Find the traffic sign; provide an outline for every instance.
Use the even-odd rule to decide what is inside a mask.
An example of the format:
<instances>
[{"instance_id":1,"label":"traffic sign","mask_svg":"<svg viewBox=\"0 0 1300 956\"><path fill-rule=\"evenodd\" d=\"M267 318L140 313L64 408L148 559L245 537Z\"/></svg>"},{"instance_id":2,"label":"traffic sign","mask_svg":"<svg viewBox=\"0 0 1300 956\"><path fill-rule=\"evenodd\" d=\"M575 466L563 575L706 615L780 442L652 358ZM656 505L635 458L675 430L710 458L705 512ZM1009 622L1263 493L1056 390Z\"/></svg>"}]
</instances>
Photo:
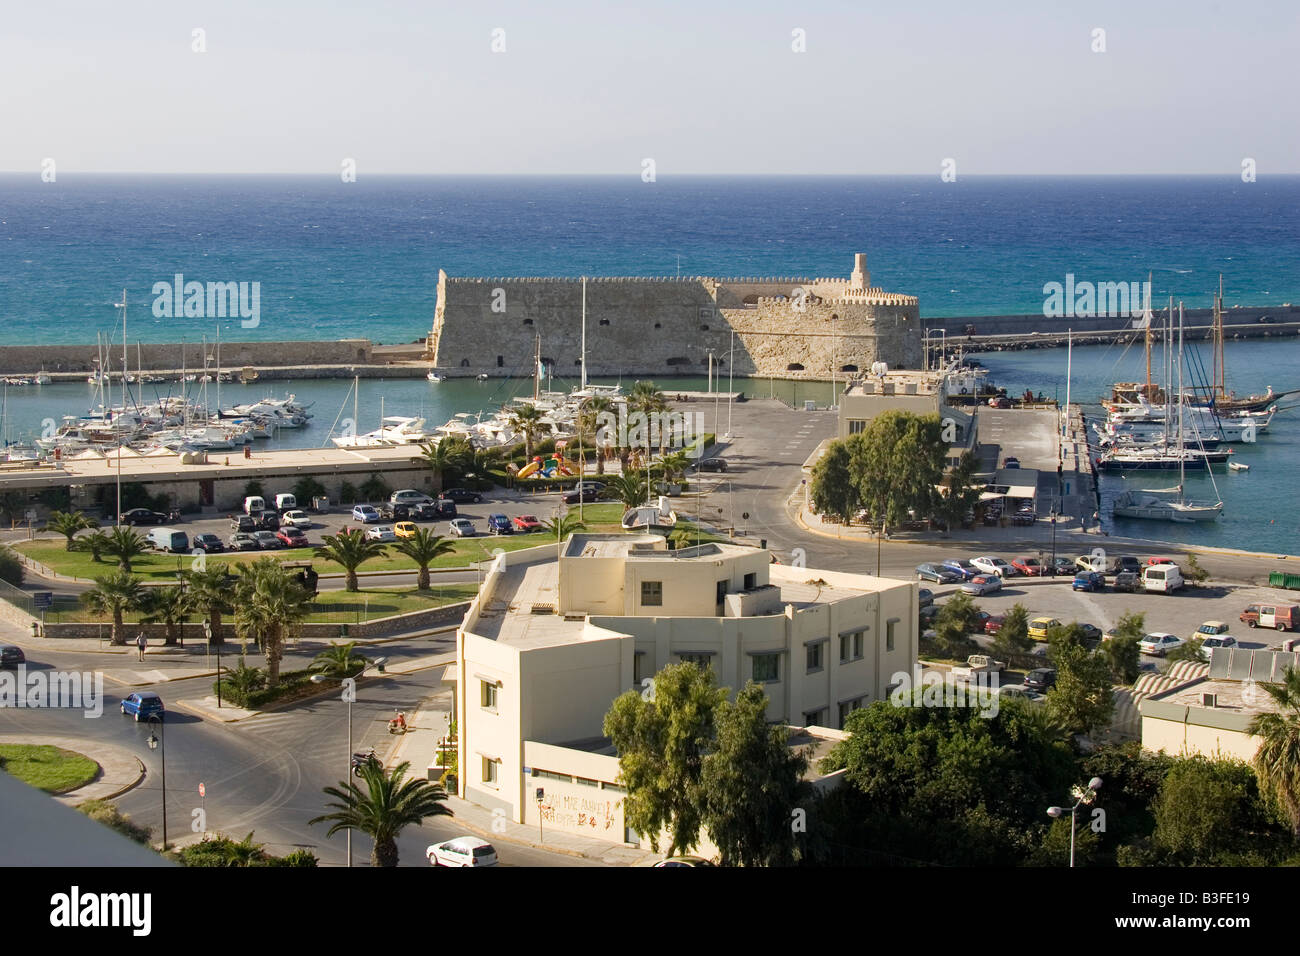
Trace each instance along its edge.
<instances>
[{"instance_id":1,"label":"traffic sign","mask_svg":"<svg viewBox=\"0 0 1300 956\"><path fill-rule=\"evenodd\" d=\"M205 784L201 782L198 789L200 797L206 797Z\"/></svg>"},{"instance_id":2,"label":"traffic sign","mask_svg":"<svg viewBox=\"0 0 1300 956\"><path fill-rule=\"evenodd\" d=\"M32 596L35 609L45 610L51 607L53 595L51 591L35 591Z\"/></svg>"}]
</instances>

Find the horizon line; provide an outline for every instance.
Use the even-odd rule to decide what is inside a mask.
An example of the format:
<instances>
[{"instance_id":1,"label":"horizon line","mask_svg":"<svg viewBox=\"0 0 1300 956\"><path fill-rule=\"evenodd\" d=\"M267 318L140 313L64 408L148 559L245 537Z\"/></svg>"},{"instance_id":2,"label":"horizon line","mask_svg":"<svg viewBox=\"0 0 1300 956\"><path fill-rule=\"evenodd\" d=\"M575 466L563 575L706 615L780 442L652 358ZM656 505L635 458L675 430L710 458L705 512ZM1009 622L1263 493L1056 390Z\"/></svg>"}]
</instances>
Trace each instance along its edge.
<instances>
[{"instance_id":1,"label":"horizon line","mask_svg":"<svg viewBox=\"0 0 1300 956\"><path fill-rule=\"evenodd\" d=\"M675 172L662 175L646 185L655 185L659 178L812 179L862 179L879 178L928 180L940 178L938 173L784 172ZM1073 172L1069 173L1029 172L961 173L954 182L970 179L1016 178L1021 179L1148 178L1222 178L1240 179L1240 170L1228 172ZM640 180L640 172L552 172L548 173L482 172L369 172L357 175L357 181L363 178L430 178L519 179L581 178L631 179ZM294 171L290 172L258 171L221 171L71 170L59 170L59 175L84 176L193 177L301 177L337 179L340 172ZM0 176L32 176L40 181L41 169L0 169ZM1257 174L1258 179L1300 176L1300 170Z\"/></svg>"}]
</instances>

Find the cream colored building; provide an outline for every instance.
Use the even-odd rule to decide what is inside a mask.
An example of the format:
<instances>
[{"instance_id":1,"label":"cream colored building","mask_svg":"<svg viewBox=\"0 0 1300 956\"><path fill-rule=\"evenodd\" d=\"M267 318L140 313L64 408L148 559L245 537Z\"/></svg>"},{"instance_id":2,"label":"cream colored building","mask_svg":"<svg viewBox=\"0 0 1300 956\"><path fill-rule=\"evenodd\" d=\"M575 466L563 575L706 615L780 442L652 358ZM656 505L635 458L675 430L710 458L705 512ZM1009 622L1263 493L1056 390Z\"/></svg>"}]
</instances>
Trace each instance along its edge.
<instances>
[{"instance_id":1,"label":"cream colored building","mask_svg":"<svg viewBox=\"0 0 1300 956\"><path fill-rule=\"evenodd\" d=\"M767 690L769 720L799 726L841 727L851 711L888 696L892 674L911 672L917 657L917 586L911 582L771 564L768 551L723 542L669 551L662 536L629 534L575 534L565 542L497 555L458 633L459 795L523 823L536 823L620 842L639 840L624 828L617 759L603 733L603 720L614 699L630 689L649 693L649 680L664 665L691 660L714 668L722 685L736 689L752 678Z\"/></svg>"},{"instance_id":2,"label":"cream colored building","mask_svg":"<svg viewBox=\"0 0 1300 956\"><path fill-rule=\"evenodd\" d=\"M1258 751L1260 739L1247 733L1254 716L1275 710L1275 703L1259 684L1280 682L1286 668L1300 668L1300 653L1237 649L1212 651L1208 675L1143 700L1137 705L1141 718L1143 749L1179 755L1225 756L1250 761Z\"/></svg>"},{"instance_id":3,"label":"cream colored building","mask_svg":"<svg viewBox=\"0 0 1300 956\"><path fill-rule=\"evenodd\" d=\"M949 464L954 464L964 452L975 448L977 437L977 414L948 405L948 395L959 374L955 372L889 369L877 374L869 374L849 381L839 397L838 437L843 439L863 431L869 422L884 411L902 411L917 415L937 414L948 428Z\"/></svg>"}]
</instances>

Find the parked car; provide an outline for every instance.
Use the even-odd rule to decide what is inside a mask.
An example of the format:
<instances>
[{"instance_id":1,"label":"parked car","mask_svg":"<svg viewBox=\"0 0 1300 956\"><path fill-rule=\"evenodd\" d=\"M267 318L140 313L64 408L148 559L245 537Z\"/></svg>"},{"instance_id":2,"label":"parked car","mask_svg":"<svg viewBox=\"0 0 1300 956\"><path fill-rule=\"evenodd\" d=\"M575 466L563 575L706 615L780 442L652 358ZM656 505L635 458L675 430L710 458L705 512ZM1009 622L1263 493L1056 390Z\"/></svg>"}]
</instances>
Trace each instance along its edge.
<instances>
[{"instance_id":1,"label":"parked car","mask_svg":"<svg viewBox=\"0 0 1300 956\"><path fill-rule=\"evenodd\" d=\"M919 608L918 617L919 629L923 630L936 619L941 608L937 605L932 604L927 606Z\"/></svg>"},{"instance_id":2,"label":"parked car","mask_svg":"<svg viewBox=\"0 0 1300 956\"><path fill-rule=\"evenodd\" d=\"M543 526L541 522L533 515L523 515L512 518L514 526L517 530L527 533L541 530Z\"/></svg>"},{"instance_id":3,"label":"parked car","mask_svg":"<svg viewBox=\"0 0 1300 956\"><path fill-rule=\"evenodd\" d=\"M381 516L378 510L372 506L368 505L355 505L352 511L352 520L364 523L376 523L381 520Z\"/></svg>"},{"instance_id":4,"label":"parked car","mask_svg":"<svg viewBox=\"0 0 1300 956\"><path fill-rule=\"evenodd\" d=\"M168 516L159 512L144 508L136 508L123 512L120 516L119 524L135 526L150 525L160 525L168 522Z\"/></svg>"},{"instance_id":5,"label":"parked car","mask_svg":"<svg viewBox=\"0 0 1300 956\"><path fill-rule=\"evenodd\" d=\"M121 711L123 715L133 716L136 722L147 719L155 714L161 719L165 712L164 704L160 696L153 692L137 692L129 695L121 701Z\"/></svg>"},{"instance_id":6,"label":"parked car","mask_svg":"<svg viewBox=\"0 0 1300 956\"><path fill-rule=\"evenodd\" d=\"M25 663L25 655L22 649L15 645L5 644L0 646L0 668L16 667Z\"/></svg>"},{"instance_id":7,"label":"parked car","mask_svg":"<svg viewBox=\"0 0 1300 956\"><path fill-rule=\"evenodd\" d=\"M1000 590L1002 586L1002 578L997 575L990 574L975 577L961 585L961 590L966 593L980 596Z\"/></svg>"},{"instance_id":8,"label":"parked car","mask_svg":"<svg viewBox=\"0 0 1300 956\"><path fill-rule=\"evenodd\" d=\"M1104 575L1098 571L1081 571L1073 578L1072 591L1103 592L1106 585Z\"/></svg>"},{"instance_id":9,"label":"parked car","mask_svg":"<svg viewBox=\"0 0 1300 956\"><path fill-rule=\"evenodd\" d=\"M993 574L1004 578L1014 576L1018 573L1010 563L1001 558L989 555L972 558L970 563L978 570L987 574Z\"/></svg>"},{"instance_id":10,"label":"parked car","mask_svg":"<svg viewBox=\"0 0 1300 956\"><path fill-rule=\"evenodd\" d=\"M1185 583L1179 567L1172 563L1166 563L1145 568L1142 575L1143 589L1148 592L1171 594L1182 588Z\"/></svg>"},{"instance_id":11,"label":"parked car","mask_svg":"<svg viewBox=\"0 0 1300 956\"><path fill-rule=\"evenodd\" d=\"M230 528L231 532L240 532L248 534L259 529L257 520L249 515L236 515L231 517Z\"/></svg>"},{"instance_id":12,"label":"parked car","mask_svg":"<svg viewBox=\"0 0 1300 956\"><path fill-rule=\"evenodd\" d=\"M252 533L251 537L257 542L259 549L264 550L270 550L279 549L284 546L276 532L261 530Z\"/></svg>"},{"instance_id":13,"label":"parked car","mask_svg":"<svg viewBox=\"0 0 1300 956\"><path fill-rule=\"evenodd\" d=\"M1113 589L1118 592L1139 592L1144 590L1143 583L1141 577L1138 573L1131 571L1121 571L1116 574L1112 583Z\"/></svg>"},{"instance_id":14,"label":"parked car","mask_svg":"<svg viewBox=\"0 0 1300 956\"><path fill-rule=\"evenodd\" d=\"M414 489L404 489L393 492L390 496L389 501L389 505L396 505L400 504L409 506L422 503L432 502L433 500L429 495Z\"/></svg>"},{"instance_id":15,"label":"parked car","mask_svg":"<svg viewBox=\"0 0 1300 956\"><path fill-rule=\"evenodd\" d=\"M1003 469L1018 469L1021 467L1019 459L1013 456L1009 456L1004 460Z\"/></svg>"},{"instance_id":16,"label":"parked car","mask_svg":"<svg viewBox=\"0 0 1300 956\"><path fill-rule=\"evenodd\" d=\"M724 473L728 471L728 464L725 459L717 457L703 458L696 464L695 469L700 472L705 472Z\"/></svg>"},{"instance_id":17,"label":"parked car","mask_svg":"<svg viewBox=\"0 0 1300 956\"><path fill-rule=\"evenodd\" d=\"M968 581L980 573L969 561L958 559L950 559L944 561L941 566L946 567L961 575L961 580Z\"/></svg>"},{"instance_id":18,"label":"parked car","mask_svg":"<svg viewBox=\"0 0 1300 956\"><path fill-rule=\"evenodd\" d=\"M479 493L468 489L460 488L453 488L445 490L441 493L440 497L451 501L457 504L476 503L481 503L483 496Z\"/></svg>"},{"instance_id":19,"label":"parked car","mask_svg":"<svg viewBox=\"0 0 1300 956\"><path fill-rule=\"evenodd\" d=\"M1280 631L1300 629L1300 605L1251 604L1239 616L1239 620L1245 623L1251 628L1262 627L1273 628Z\"/></svg>"},{"instance_id":20,"label":"parked car","mask_svg":"<svg viewBox=\"0 0 1300 956\"><path fill-rule=\"evenodd\" d=\"M380 525L366 529L365 536L368 539L384 542L396 540L396 536L392 526L384 525Z\"/></svg>"},{"instance_id":21,"label":"parked car","mask_svg":"<svg viewBox=\"0 0 1300 956\"><path fill-rule=\"evenodd\" d=\"M1004 621L1004 615L991 615L983 622L983 627L984 633L992 635L997 633L1000 629Z\"/></svg>"},{"instance_id":22,"label":"parked car","mask_svg":"<svg viewBox=\"0 0 1300 956\"><path fill-rule=\"evenodd\" d=\"M567 504L573 504L577 503L594 501L598 499L606 486L600 482L583 482L580 487L581 492L578 487L562 495L562 501Z\"/></svg>"},{"instance_id":23,"label":"parked car","mask_svg":"<svg viewBox=\"0 0 1300 956\"><path fill-rule=\"evenodd\" d=\"M652 868L695 867L714 867L715 863L702 857L691 855L667 857L655 863Z\"/></svg>"},{"instance_id":24,"label":"parked car","mask_svg":"<svg viewBox=\"0 0 1300 956\"><path fill-rule=\"evenodd\" d=\"M1172 558L1160 556L1155 556L1147 558L1147 566L1153 566L1171 564L1177 563Z\"/></svg>"},{"instance_id":25,"label":"parked car","mask_svg":"<svg viewBox=\"0 0 1300 956\"><path fill-rule=\"evenodd\" d=\"M1022 684L1029 690L1039 693L1045 693L1056 684L1057 671L1052 668L1035 668L1027 673Z\"/></svg>"},{"instance_id":26,"label":"parked car","mask_svg":"<svg viewBox=\"0 0 1300 956\"><path fill-rule=\"evenodd\" d=\"M272 509L263 511L255 519L260 530L265 530L273 532L278 531L281 526L281 517L279 512Z\"/></svg>"},{"instance_id":27,"label":"parked car","mask_svg":"<svg viewBox=\"0 0 1300 956\"><path fill-rule=\"evenodd\" d=\"M1051 576L1064 576L1073 575L1075 571L1074 563L1070 558L1062 556L1057 556L1049 561L1047 565Z\"/></svg>"},{"instance_id":28,"label":"parked car","mask_svg":"<svg viewBox=\"0 0 1300 956\"><path fill-rule=\"evenodd\" d=\"M243 532L236 532L229 537L228 544L231 551L251 551L260 549L260 545L256 538L251 533Z\"/></svg>"},{"instance_id":29,"label":"parked car","mask_svg":"<svg viewBox=\"0 0 1300 956\"><path fill-rule=\"evenodd\" d=\"M1097 626L1087 623L1075 623L1080 632L1084 646L1094 648L1102 642L1103 636L1102 630Z\"/></svg>"},{"instance_id":30,"label":"parked car","mask_svg":"<svg viewBox=\"0 0 1300 956\"><path fill-rule=\"evenodd\" d=\"M286 547L295 548L308 547L308 539L306 533L299 528L293 526L289 526L281 529L276 536L281 543Z\"/></svg>"},{"instance_id":31,"label":"parked car","mask_svg":"<svg viewBox=\"0 0 1300 956\"><path fill-rule=\"evenodd\" d=\"M1104 554L1098 553L1090 553L1076 558L1074 564L1075 570L1087 572L1090 571L1104 574L1108 567Z\"/></svg>"},{"instance_id":32,"label":"parked car","mask_svg":"<svg viewBox=\"0 0 1300 956\"><path fill-rule=\"evenodd\" d=\"M916 566L917 580L930 581L939 584L955 583L965 579L963 575L954 569L942 565L931 563L927 563Z\"/></svg>"},{"instance_id":33,"label":"parked car","mask_svg":"<svg viewBox=\"0 0 1300 956\"><path fill-rule=\"evenodd\" d=\"M395 537L400 538L408 538L413 537L418 529L416 525L410 521L399 521L394 525L393 530Z\"/></svg>"},{"instance_id":34,"label":"parked car","mask_svg":"<svg viewBox=\"0 0 1300 956\"><path fill-rule=\"evenodd\" d=\"M1054 618L1044 616L1035 618L1029 622L1027 632L1029 637L1039 641L1045 641L1049 630L1054 627L1059 627L1062 623Z\"/></svg>"},{"instance_id":35,"label":"parked car","mask_svg":"<svg viewBox=\"0 0 1300 956\"><path fill-rule=\"evenodd\" d=\"M1010 564L1023 575L1028 576L1041 576L1045 574L1047 569L1045 565L1039 563L1038 559L1031 557L1021 557L1014 559Z\"/></svg>"},{"instance_id":36,"label":"parked car","mask_svg":"<svg viewBox=\"0 0 1300 956\"><path fill-rule=\"evenodd\" d=\"M457 516L456 503L446 499L440 499L432 502L419 503L411 507L409 517L416 520L437 520L443 518L453 518Z\"/></svg>"},{"instance_id":37,"label":"parked car","mask_svg":"<svg viewBox=\"0 0 1300 956\"><path fill-rule=\"evenodd\" d=\"M281 527L289 526L306 529L311 527L313 523L312 518L304 511L295 509L284 512L280 518Z\"/></svg>"},{"instance_id":38,"label":"parked car","mask_svg":"<svg viewBox=\"0 0 1300 956\"><path fill-rule=\"evenodd\" d=\"M498 860L496 851L491 844L475 837L462 836L440 844L430 845L426 850L426 856L431 865L449 867L481 867L497 865Z\"/></svg>"},{"instance_id":39,"label":"parked car","mask_svg":"<svg viewBox=\"0 0 1300 956\"><path fill-rule=\"evenodd\" d=\"M500 535L513 533L513 525L509 518L503 513L494 513L489 515L488 520L488 528L490 533Z\"/></svg>"},{"instance_id":40,"label":"parked car","mask_svg":"<svg viewBox=\"0 0 1300 956\"><path fill-rule=\"evenodd\" d=\"M1108 569L1110 573L1115 574L1128 572L1130 573L1141 574L1143 566L1137 557L1129 555L1123 555L1113 558Z\"/></svg>"},{"instance_id":41,"label":"parked car","mask_svg":"<svg viewBox=\"0 0 1300 956\"><path fill-rule=\"evenodd\" d=\"M379 509L382 519L386 521L401 521L408 520L413 516L414 510L419 504L408 504L387 504Z\"/></svg>"},{"instance_id":42,"label":"parked car","mask_svg":"<svg viewBox=\"0 0 1300 956\"><path fill-rule=\"evenodd\" d=\"M462 537L476 536L476 530L473 524L469 519L463 518L457 518L450 521L449 531L453 536Z\"/></svg>"},{"instance_id":43,"label":"parked car","mask_svg":"<svg viewBox=\"0 0 1300 956\"><path fill-rule=\"evenodd\" d=\"M225 547L218 535L211 533L201 533L194 535L192 540L195 547L207 553L224 553Z\"/></svg>"},{"instance_id":44,"label":"parked car","mask_svg":"<svg viewBox=\"0 0 1300 956\"><path fill-rule=\"evenodd\" d=\"M959 681L968 681L981 675L998 673L999 675L1006 667L1005 662L997 661L990 656L982 654L973 654L968 657L966 667L954 667L951 672L953 679Z\"/></svg>"},{"instance_id":45,"label":"parked car","mask_svg":"<svg viewBox=\"0 0 1300 956\"><path fill-rule=\"evenodd\" d=\"M1173 634L1165 632L1155 632L1145 635L1138 643L1141 653L1156 656L1164 657L1171 651L1181 646L1185 643L1183 639Z\"/></svg>"},{"instance_id":46,"label":"parked car","mask_svg":"<svg viewBox=\"0 0 1300 956\"><path fill-rule=\"evenodd\" d=\"M1210 652L1216 649L1229 650L1240 646L1233 636L1227 634L1217 637L1206 638L1202 643L1200 649L1200 657L1202 661L1209 661Z\"/></svg>"}]
</instances>

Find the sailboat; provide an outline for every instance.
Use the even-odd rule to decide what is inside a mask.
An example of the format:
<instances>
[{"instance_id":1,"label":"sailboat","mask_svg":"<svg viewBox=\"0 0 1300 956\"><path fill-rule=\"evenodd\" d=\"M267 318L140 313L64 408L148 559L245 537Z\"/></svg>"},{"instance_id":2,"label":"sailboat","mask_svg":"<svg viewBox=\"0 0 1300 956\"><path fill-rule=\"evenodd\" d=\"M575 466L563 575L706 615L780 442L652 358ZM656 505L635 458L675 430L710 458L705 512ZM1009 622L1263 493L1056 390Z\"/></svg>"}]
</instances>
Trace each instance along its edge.
<instances>
[{"instance_id":1,"label":"sailboat","mask_svg":"<svg viewBox=\"0 0 1300 956\"><path fill-rule=\"evenodd\" d=\"M1179 484L1172 488L1126 490L1119 495L1113 505L1113 516L1120 517L1188 523L1216 520L1222 512L1224 502L1204 503L1188 501L1184 495L1186 454L1178 454ZM1183 395L1183 310L1180 302L1179 313L1178 365L1178 394ZM1178 402L1178 427L1176 448L1185 453L1183 402ZM1207 467L1212 484L1214 480L1212 471ZM1214 483L1216 495L1219 491Z\"/></svg>"}]
</instances>

